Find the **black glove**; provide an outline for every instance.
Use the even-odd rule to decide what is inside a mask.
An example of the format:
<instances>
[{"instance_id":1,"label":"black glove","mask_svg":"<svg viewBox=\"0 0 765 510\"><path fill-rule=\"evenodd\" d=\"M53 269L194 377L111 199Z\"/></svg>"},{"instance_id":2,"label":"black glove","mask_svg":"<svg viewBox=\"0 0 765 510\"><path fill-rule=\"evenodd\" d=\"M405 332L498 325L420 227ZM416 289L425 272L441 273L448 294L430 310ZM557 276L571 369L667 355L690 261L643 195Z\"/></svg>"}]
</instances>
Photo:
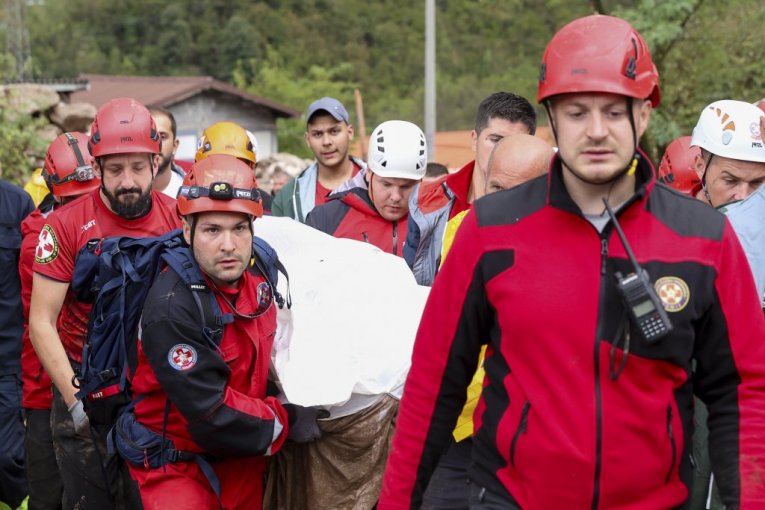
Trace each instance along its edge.
<instances>
[{"instance_id":1,"label":"black glove","mask_svg":"<svg viewBox=\"0 0 765 510\"><path fill-rule=\"evenodd\" d=\"M316 419L328 417L329 413L325 410L311 407L305 407L293 404L283 404L287 411L289 420L288 427L288 439L298 443L305 443L312 442L320 438L322 434Z\"/></svg>"}]
</instances>

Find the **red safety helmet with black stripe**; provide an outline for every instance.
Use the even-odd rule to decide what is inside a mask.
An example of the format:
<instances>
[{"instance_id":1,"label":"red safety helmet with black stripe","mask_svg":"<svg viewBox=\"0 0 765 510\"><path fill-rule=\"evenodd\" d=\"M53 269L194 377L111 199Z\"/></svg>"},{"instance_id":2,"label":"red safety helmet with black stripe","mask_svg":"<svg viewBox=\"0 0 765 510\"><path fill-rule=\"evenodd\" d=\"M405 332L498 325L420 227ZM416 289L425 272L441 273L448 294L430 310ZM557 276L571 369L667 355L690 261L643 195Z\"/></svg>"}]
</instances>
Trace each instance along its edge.
<instances>
[{"instance_id":1,"label":"red safety helmet with black stripe","mask_svg":"<svg viewBox=\"0 0 765 510\"><path fill-rule=\"evenodd\" d=\"M83 194L98 188L100 181L93 168L94 159L88 151L88 136L78 132L60 134L48 148L42 171L42 176L55 197L75 196Z\"/></svg>"}]
</instances>

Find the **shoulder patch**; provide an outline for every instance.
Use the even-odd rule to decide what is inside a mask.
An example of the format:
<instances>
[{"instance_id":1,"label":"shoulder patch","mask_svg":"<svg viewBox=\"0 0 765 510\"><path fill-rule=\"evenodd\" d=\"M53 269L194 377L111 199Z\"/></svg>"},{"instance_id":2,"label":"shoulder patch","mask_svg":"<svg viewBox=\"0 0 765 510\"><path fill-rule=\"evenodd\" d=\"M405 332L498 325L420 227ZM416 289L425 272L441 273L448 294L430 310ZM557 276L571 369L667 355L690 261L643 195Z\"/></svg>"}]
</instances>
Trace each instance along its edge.
<instances>
[{"instance_id":1,"label":"shoulder patch","mask_svg":"<svg viewBox=\"0 0 765 510\"><path fill-rule=\"evenodd\" d=\"M41 230L38 237L38 244L35 253L35 262L42 264L46 264L54 260L57 256L59 252L59 247L56 235L53 229L49 224L45 224Z\"/></svg>"},{"instance_id":2,"label":"shoulder patch","mask_svg":"<svg viewBox=\"0 0 765 510\"><path fill-rule=\"evenodd\" d=\"M195 348L187 344L177 344L170 348L167 358L171 368L180 371L184 371L193 368L196 364L198 359L198 355Z\"/></svg>"}]
</instances>

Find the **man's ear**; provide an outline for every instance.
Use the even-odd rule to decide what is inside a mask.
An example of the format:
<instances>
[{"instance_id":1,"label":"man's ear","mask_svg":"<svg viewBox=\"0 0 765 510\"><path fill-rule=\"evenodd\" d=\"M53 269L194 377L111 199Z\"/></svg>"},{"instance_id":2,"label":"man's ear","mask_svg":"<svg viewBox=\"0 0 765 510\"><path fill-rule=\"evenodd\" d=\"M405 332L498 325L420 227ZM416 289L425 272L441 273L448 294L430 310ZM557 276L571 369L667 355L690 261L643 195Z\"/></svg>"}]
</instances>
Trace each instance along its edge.
<instances>
[{"instance_id":1,"label":"man's ear","mask_svg":"<svg viewBox=\"0 0 765 510\"><path fill-rule=\"evenodd\" d=\"M694 167L698 175L704 176L706 171L706 165L702 155L700 151L694 156Z\"/></svg>"},{"instance_id":2,"label":"man's ear","mask_svg":"<svg viewBox=\"0 0 765 510\"><path fill-rule=\"evenodd\" d=\"M637 117L637 127L638 140L642 137L646 130L647 129L650 117L653 107L650 100L645 100L639 105L639 109Z\"/></svg>"},{"instance_id":3,"label":"man's ear","mask_svg":"<svg viewBox=\"0 0 765 510\"><path fill-rule=\"evenodd\" d=\"M477 153L478 135L477 131L475 129L471 131L471 148L473 152L475 159L475 154Z\"/></svg>"},{"instance_id":4,"label":"man's ear","mask_svg":"<svg viewBox=\"0 0 765 510\"><path fill-rule=\"evenodd\" d=\"M100 158L93 158L93 167L95 174L99 177L97 178L102 179L102 175L103 176L100 162Z\"/></svg>"},{"instance_id":5,"label":"man's ear","mask_svg":"<svg viewBox=\"0 0 765 510\"><path fill-rule=\"evenodd\" d=\"M185 242L190 245L191 241L191 225L189 220L187 216L181 217L182 221L183 235Z\"/></svg>"},{"instance_id":6,"label":"man's ear","mask_svg":"<svg viewBox=\"0 0 765 510\"><path fill-rule=\"evenodd\" d=\"M152 178L156 177L158 170L161 156L158 154L154 154L152 158L151 157L152 171Z\"/></svg>"},{"instance_id":7,"label":"man's ear","mask_svg":"<svg viewBox=\"0 0 765 510\"><path fill-rule=\"evenodd\" d=\"M349 135L349 140L352 140L354 136L354 129L352 125L348 123L348 127L347 127Z\"/></svg>"}]
</instances>

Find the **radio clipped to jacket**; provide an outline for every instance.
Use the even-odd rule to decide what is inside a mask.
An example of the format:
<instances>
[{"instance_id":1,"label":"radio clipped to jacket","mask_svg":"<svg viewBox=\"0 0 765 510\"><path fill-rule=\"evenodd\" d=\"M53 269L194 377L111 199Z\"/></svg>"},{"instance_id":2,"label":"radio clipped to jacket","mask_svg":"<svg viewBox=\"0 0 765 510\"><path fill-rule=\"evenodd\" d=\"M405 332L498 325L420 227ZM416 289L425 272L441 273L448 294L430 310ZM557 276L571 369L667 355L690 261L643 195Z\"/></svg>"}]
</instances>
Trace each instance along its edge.
<instances>
[{"instance_id":1,"label":"radio clipped to jacket","mask_svg":"<svg viewBox=\"0 0 765 510\"><path fill-rule=\"evenodd\" d=\"M639 330L647 343L651 344L655 343L672 331L672 324L658 297L654 288L651 284L647 271L640 266L612 209L605 198L603 199L606 209L635 271L626 275L616 271L617 288L632 320Z\"/></svg>"},{"instance_id":2,"label":"radio clipped to jacket","mask_svg":"<svg viewBox=\"0 0 765 510\"><path fill-rule=\"evenodd\" d=\"M672 330L671 322L658 297L649 279L648 274L644 269L639 268L639 272L629 274L625 276L620 272L616 272L617 288L631 317L641 332L646 342L650 344L655 343Z\"/></svg>"}]
</instances>

